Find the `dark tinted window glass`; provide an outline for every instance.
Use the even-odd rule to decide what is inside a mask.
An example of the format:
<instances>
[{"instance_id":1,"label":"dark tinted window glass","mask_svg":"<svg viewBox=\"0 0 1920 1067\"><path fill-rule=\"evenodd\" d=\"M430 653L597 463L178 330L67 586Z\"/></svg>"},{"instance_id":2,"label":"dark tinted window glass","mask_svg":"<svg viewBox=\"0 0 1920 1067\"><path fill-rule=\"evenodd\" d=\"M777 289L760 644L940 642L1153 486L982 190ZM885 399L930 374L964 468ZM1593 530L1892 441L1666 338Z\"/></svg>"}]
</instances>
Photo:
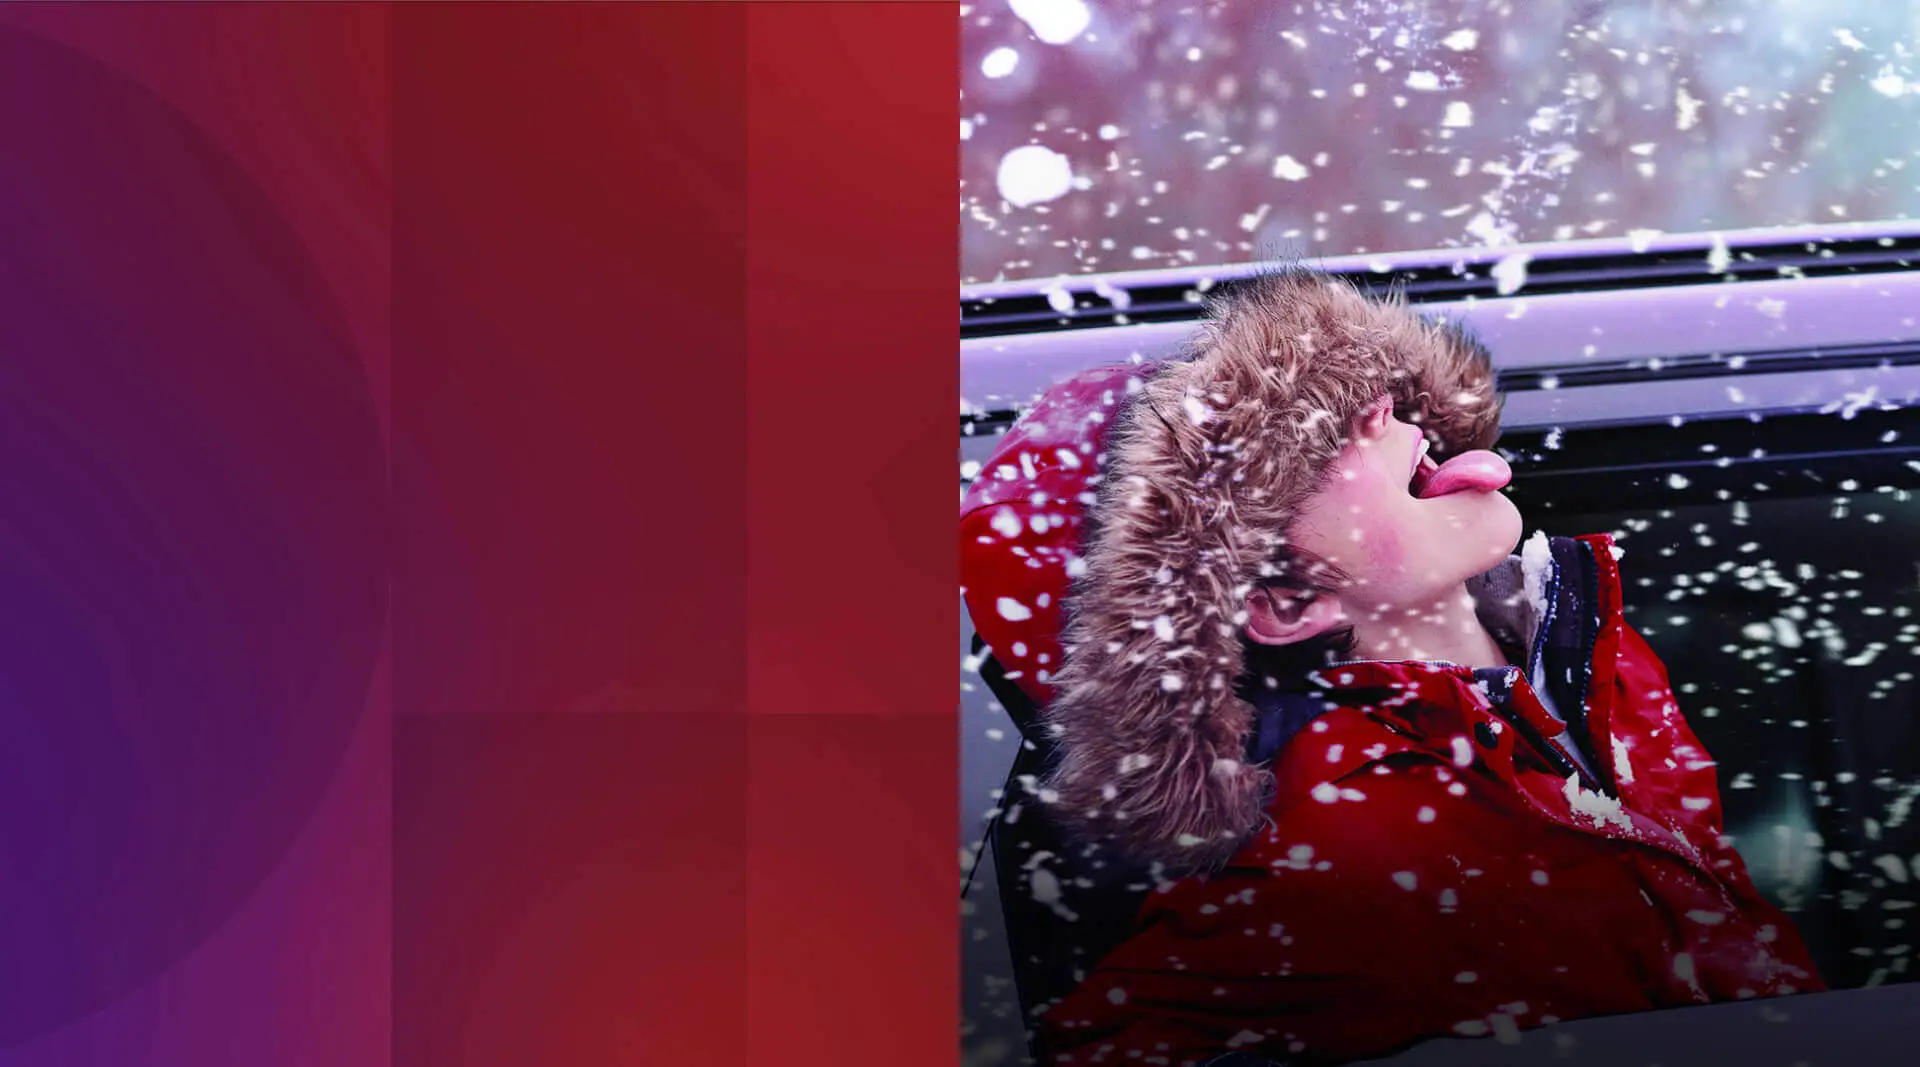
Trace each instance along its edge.
<instances>
[{"instance_id":1,"label":"dark tinted window glass","mask_svg":"<svg viewBox=\"0 0 1920 1067\"><path fill-rule=\"evenodd\" d=\"M1920 785L1920 536L1920 451L1915 418L1905 413L1871 412L1858 419L1798 416L1760 422L1641 427L1558 435L1551 450L1541 435L1520 435L1503 443L1518 458L1515 495L1530 523L1557 533L1611 532L1624 550L1625 614L1666 664L1687 719L1717 762L1727 827L1760 889L1792 914L1833 988L1910 980L1911 923L1920 922L1920 827L1912 813Z\"/></svg>"}]
</instances>

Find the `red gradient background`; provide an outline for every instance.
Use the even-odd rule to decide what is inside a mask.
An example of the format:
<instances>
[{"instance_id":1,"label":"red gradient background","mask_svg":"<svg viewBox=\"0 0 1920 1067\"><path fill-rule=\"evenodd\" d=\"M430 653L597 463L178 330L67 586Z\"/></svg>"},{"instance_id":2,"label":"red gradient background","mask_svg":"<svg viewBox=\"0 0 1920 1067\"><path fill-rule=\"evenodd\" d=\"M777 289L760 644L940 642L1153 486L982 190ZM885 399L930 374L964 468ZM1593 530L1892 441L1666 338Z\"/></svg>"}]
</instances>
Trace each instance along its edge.
<instances>
[{"instance_id":1,"label":"red gradient background","mask_svg":"<svg viewBox=\"0 0 1920 1067\"><path fill-rule=\"evenodd\" d=\"M173 108L256 183L304 250L359 358L389 461L391 564L385 642L324 789L239 904L140 985L0 1050L7 1067L78 1064L471 1067L675 1064L943 1064L958 1060L952 558L957 17L949 3L207 5L8 5L0 27L66 49ZM173 859L182 872L226 861L188 852Z\"/></svg>"}]
</instances>

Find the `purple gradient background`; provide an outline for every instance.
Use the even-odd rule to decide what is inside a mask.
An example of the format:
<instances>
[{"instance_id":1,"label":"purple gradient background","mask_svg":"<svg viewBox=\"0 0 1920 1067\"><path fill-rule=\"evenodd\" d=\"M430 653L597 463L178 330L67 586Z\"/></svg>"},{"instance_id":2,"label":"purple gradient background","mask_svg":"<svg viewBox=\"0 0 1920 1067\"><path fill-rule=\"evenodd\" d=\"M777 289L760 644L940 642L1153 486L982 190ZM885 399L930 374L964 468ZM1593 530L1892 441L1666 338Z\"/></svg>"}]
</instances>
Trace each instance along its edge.
<instances>
[{"instance_id":1,"label":"purple gradient background","mask_svg":"<svg viewBox=\"0 0 1920 1067\"><path fill-rule=\"evenodd\" d=\"M0 8L0 605L0 1062L10 1067L86 1064L360 1064L384 1061L388 1042L387 573L388 25L379 9Z\"/></svg>"},{"instance_id":2,"label":"purple gradient background","mask_svg":"<svg viewBox=\"0 0 1920 1067\"><path fill-rule=\"evenodd\" d=\"M0 1067L614 1067L654 1063L937 1064L956 1061L954 940L951 463L957 21L951 4L221 4L0 5ZM821 831L849 811L881 845L851 857ZM870 539L848 556L848 519Z\"/></svg>"}]
</instances>

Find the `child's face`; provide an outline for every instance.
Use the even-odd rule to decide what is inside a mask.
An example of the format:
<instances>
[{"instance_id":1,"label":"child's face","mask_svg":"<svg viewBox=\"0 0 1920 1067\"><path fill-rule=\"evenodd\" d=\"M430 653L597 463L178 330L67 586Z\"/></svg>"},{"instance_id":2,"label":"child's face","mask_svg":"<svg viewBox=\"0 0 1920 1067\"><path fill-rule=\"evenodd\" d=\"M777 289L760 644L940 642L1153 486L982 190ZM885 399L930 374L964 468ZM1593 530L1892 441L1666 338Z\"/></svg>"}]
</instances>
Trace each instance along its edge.
<instances>
[{"instance_id":1,"label":"child's face","mask_svg":"<svg viewBox=\"0 0 1920 1067\"><path fill-rule=\"evenodd\" d=\"M1354 577L1356 585L1338 596L1350 613L1427 609L1471 578L1492 568L1513 551L1522 533L1522 519L1515 505L1498 491L1508 478L1504 463L1490 453L1469 453L1448 463L1449 474L1426 488L1426 499L1415 493L1416 474L1425 485L1435 466L1425 455L1425 439L1418 428L1393 416L1390 400L1383 397L1359 419L1324 488L1298 513L1290 533L1292 541Z\"/></svg>"}]
</instances>

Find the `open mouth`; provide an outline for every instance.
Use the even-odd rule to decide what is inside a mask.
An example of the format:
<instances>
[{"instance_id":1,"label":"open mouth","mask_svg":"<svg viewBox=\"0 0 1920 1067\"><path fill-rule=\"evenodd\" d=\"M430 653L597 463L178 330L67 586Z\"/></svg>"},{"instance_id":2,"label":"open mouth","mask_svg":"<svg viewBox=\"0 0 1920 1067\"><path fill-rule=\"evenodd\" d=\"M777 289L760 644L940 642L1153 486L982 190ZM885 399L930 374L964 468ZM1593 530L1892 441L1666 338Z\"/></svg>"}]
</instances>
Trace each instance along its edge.
<instances>
[{"instance_id":1,"label":"open mouth","mask_svg":"<svg viewBox=\"0 0 1920 1067\"><path fill-rule=\"evenodd\" d=\"M1431 442L1423 437L1416 452L1413 469L1410 475L1409 490L1416 497L1422 496L1422 490L1438 467L1429 456Z\"/></svg>"}]
</instances>

